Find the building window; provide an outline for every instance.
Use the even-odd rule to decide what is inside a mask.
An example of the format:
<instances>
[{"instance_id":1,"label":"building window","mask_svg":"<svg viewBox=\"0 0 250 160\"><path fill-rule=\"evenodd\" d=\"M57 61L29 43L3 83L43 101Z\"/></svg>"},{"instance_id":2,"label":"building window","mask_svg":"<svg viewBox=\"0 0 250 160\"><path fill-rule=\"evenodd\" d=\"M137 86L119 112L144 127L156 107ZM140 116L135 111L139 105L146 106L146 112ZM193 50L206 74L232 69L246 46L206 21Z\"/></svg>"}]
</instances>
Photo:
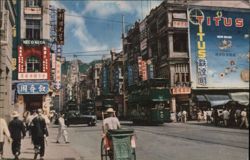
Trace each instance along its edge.
<instances>
[{"instance_id":1,"label":"building window","mask_svg":"<svg viewBox=\"0 0 250 160\"><path fill-rule=\"evenodd\" d=\"M28 20L27 18L26 23L26 38L29 39L40 39L40 20Z\"/></svg>"},{"instance_id":2,"label":"building window","mask_svg":"<svg viewBox=\"0 0 250 160\"><path fill-rule=\"evenodd\" d=\"M26 0L26 7L39 7L43 6L41 5L42 3L41 2L43 1L39 0Z\"/></svg>"},{"instance_id":3,"label":"building window","mask_svg":"<svg viewBox=\"0 0 250 160\"><path fill-rule=\"evenodd\" d=\"M173 51L176 52L187 52L188 50L188 42L187 37L188 39L188 34L186 33L174 33L173 36Z\"/></svg>"},{"instance_id":4,"label":"building window","mask_svg":"<svg viewBox=\"0 0 250 160\"><path fill-rule=\"evenodd\" d=\"M30 56L32 57L27 58L27 66L26 69L27 67L27 72L41 72L41 62L39 58L34 56Z\"/></svg>"},{"instance_id":5,"label":"building window","mask_svg":"<svg viewBox=\"0 0 250 160\"><path fill-rule=\"evenodd\" d=\"M187 64L176 64L175 67L175 72L174 81L177 86L185 86L183 85L187 86L190 81L189 74L189 65Z\"/></svg>"}]
</instances>

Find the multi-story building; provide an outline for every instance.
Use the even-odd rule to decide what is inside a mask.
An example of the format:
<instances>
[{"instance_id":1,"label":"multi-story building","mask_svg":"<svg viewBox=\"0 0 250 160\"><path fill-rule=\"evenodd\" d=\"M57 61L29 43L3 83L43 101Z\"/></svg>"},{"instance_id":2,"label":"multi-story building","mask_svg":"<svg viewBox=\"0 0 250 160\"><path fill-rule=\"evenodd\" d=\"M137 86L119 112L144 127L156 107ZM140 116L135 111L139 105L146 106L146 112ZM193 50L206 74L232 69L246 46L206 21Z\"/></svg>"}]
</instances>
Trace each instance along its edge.
<instances>
[{"instance_id":1,"label":"multi-story building","mask_svg":"<svg viewBox=\"0 0 250 160\"><path fill-rule=\"evenodd\" d=\"M49 113L51 105L51 98L49 93L50 81L50 49L48 44L50 39L50 26L48 25L50 21L49 10L49 1L35 0L27 0L23 1L17 1L18 17L19 17L17 31L20 35L20 39L18 44L17 51L18 58L17 59L18 71L18 75L17 80L15 80L14 86L16 86L17 97L17 101L15 106L17 106L20 113L25 111L29 111L41 108L45 111L45 115Z\"/></svg>"},{"instance_id":2,"label":"multi-story building","mask_svg":"<svg viewBox=\"0 0 250 160\"><path fill-rule=\"evenodd\" d=\"M170 93L169 102L171 111L174 112L185 109L191 113L197 102L205 100L210 107L216 104L223 105L230 101L229 92L236 92L249 91L248 82L249 84L249 69L243 59L237 58L243 70L240 74L244 80L238 81L241 87L237 87L237 83L236 81L235 86L222 82L219 83L218 79L212 80L214 82L206 87L197 85L197 78L201 73L197 71L195 67L197 62L194 55L198 51L194 49L195 43L189 41L189 37L193 36L194 31L189 28L188 15L189 11L188 6L200 9L197 12L204 8L219 15L225 13L225 15L229 14L233 16L240 16L236 21L244 19L248 23L249 17L248 20L244 14L249 13L249 5L244 1L239 1L235 2L231 1L223 1L220 6L216 6L216 1L174 1L167 0L161 3L159 6L152 10L148 16L140 22L135 22L134 27L129 30L123 42L125 62L125 82L126 90L131 84L139 82L134 78L138 76L138 80L144 80L148 78L164 78L168 80ZM142 70L138 65L139 60L147 62L147 77L141 74ZM249 41L249 33L244 33L245 37L244 42ZM217 43L214 41L209 45L213 48L216 48ZM221 77L223 78L229 73L227 68L226 73L222 72ZM229 55L222 48L220 52L224 53L219 55ZM244 27L241 31L236 25L236 29L239 29L239 34L245 32ZM214 65L210 66L214 71L217 70L214 63ZM226 30L222 33L229 35L231 33ZM225 22L228 27L231 22L230 18L229 22ZM235 60L230 60L226 57L228 62L235 62ZM241 95L246 96L250 94L241 93ZM211 80L214 75L206 78ZM232 9L232 13L228 13L230 9ZM221 57L217 57L213 60L219 59ZM245 46L249 48L249 43ZM211 69L207 72L211 74ZM218 35L219 38L224 35ZM153 71L152 75L149 70ZM212 17L209 12L210 19ZM243 56L247 57L247 53ZM207 33L211 36L212 33ZM244 22L245 26L248 24ZM201 16L204 14L202 11ZM208 20L209 26L211 25ZM213 53L215 51L209 51Z\"/></svg>"},{"instance_id":3,"label":"multi-story building","mask_svg":"<svg viewBox=\"0 0 250 160\"><path fill-rule=\"evenodd\" d=\"M13 67L17 67L12 65L12 60L13 36L15 36L15 28L16 18L15 1L9 0L1 0L0 3L0 117L9 118L10 112L13 108L13 102L11 85L12 87L12 71Z\"/></svg>"},{"instance_id":4,"label":"multi-story building","mask_svg":"<svg viewBox=\"0 0 250 160\"><path fill-rule=\"evenodd\" d=\"M123 57L123 52L115 53L117 52L111 51L110 52L111 56L110 73L111 80L110 83L110 89L114 96L114 102L116 103L118 116L120 117L124 115L124 94L123 89L124 91L123 80L124 74L123 62L124 64Z\"/></svg>"}]
</instances>

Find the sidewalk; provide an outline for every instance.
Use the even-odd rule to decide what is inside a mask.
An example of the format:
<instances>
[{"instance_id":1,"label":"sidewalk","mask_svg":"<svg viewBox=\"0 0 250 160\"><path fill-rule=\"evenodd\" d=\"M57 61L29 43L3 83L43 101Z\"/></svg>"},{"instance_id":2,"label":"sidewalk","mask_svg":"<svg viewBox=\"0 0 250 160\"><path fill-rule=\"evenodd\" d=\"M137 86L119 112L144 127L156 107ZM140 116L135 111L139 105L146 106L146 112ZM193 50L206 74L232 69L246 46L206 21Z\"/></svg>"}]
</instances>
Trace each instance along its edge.
<instances>
[{"instance_id":1,"label":"sidewalk","mask_svg":"<svg viewBox=\"0 0 250 160\"><path fill-rule=\"evenodd\" d=\"M57 130L58 132L57 127L53 126L49 127L49 136L47 139L47 144L45 147L45 154L44 159L47 160L81 160L80 154L75 151L71 145L72 144L66 144L63 142L63 138L61 136L61 142L60 144L54 143L56 142ZM31 141L30 137L26 136L22 141L21 150L21 154L19 157L20 160L32 160L34 156L34 152L33 145L31 142ZM10 145L7 141L4 146L4 160L7 160L15 158L14 157L12 154L11 149L11 143ZM40 158L38 155L38 159Z\"/></svg>"}]
</instances>

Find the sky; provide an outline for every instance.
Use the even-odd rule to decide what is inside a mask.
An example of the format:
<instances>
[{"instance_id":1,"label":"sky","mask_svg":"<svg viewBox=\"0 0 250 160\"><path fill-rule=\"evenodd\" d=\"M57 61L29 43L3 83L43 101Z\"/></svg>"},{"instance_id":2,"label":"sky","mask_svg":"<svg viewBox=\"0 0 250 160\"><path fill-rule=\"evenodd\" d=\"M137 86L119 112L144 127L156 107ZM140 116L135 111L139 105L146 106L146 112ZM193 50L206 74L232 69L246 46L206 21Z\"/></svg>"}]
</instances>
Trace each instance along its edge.
<instances>
[{"instance_id":1,"label":"sky","mask_svg":"<svg viewBox=\"0 0 250 160\"><path fill-rule=\"evenodd\" d=\"M77 58L82 60L83 62L88 63L94 60L101 59L105 55L109 55L109 51L113 49L117 52L121 51L122 47L121 39L122 31L122 18L124 15L124 19L125 33L137 20L143 20L150 12L150 10L154 8L160 4L163 0L138 0L134 1L130 0L120 0L116 1L108 0L90 0L92 1L84 0L53 0L49 3L57 8L61 8L65 9L65 31L64 36L65 40L62 54L67 60L71 60L74 58L73 55L77 55ZM98 52L92 52L94 51L100 51Z\"/></svg>"}]
</instances>

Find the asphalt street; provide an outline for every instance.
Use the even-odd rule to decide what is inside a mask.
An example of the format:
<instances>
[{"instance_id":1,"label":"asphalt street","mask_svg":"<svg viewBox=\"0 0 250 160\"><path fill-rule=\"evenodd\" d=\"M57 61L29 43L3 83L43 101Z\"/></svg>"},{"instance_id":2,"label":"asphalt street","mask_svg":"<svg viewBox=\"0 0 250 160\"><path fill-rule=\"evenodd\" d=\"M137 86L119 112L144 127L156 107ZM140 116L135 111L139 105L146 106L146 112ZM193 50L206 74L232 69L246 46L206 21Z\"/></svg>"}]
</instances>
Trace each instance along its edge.
<instances>
[{"instance_id":1,"label":"asphalt street","mask_svg":"<svg viewBox=\"0 0 250 160\"><path fill-rule=\"evenodd\" d=\"M187 124L179 123L166 123L160 126L135 126L128 122L122 122L122 128L134 128L136 133L137 141L136 139L137 145L136 152L137 160L183 160L181 159L195 160L248 160L249 154L249 130L243 129L236 129L216 127L209 125L208 127L205 123L189 122ZM101 126L101 121L99 121L97 126L89 127L86 125L73 125L68 128L71 145L77 152L79 152L83 160L96 160L100 159Z\"/></svg>"}]
</instances>

